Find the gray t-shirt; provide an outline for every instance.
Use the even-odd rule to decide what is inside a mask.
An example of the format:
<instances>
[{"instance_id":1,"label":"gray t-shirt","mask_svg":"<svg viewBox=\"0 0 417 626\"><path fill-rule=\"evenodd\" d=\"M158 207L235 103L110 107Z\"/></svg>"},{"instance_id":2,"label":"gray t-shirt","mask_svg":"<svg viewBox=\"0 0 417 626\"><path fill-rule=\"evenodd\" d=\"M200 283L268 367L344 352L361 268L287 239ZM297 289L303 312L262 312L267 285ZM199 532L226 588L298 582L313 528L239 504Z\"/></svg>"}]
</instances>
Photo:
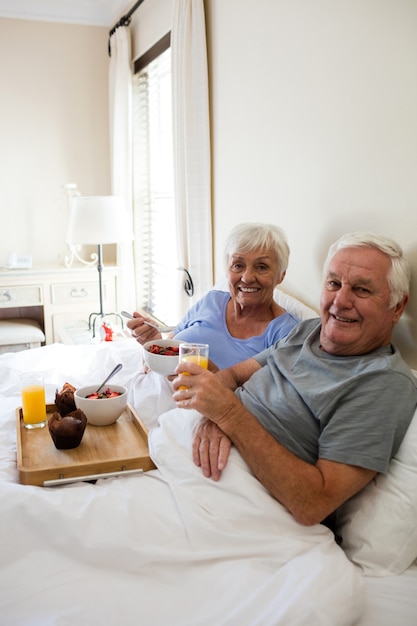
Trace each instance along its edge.
<instances>
[{"instance_id":1,"label":"gray t-shirt","mask_svg":"<svg viewBox=\"0 0 417 626\"><path fill-rule=\"evenodd\" d=\"M390 460L398 448L413 416L417 403L417 381L395 346L389 345L367 354L358 356L335 356L320 350L320 318L300 323L289 335L255 357L262 368L235 392L245 406L278 441L300 458L313 464L320 458L363 467L379 472L386 472Z\"/></svg>"}]
</instances>

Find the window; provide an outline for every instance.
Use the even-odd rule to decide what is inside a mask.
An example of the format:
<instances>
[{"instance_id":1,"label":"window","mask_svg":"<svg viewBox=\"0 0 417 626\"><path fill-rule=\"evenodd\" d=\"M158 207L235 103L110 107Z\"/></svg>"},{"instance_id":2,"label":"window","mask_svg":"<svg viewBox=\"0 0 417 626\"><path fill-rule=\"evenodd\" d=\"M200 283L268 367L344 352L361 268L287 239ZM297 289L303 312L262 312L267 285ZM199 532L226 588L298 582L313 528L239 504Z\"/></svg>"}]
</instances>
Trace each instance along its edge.
<instances>
[{"instance_id":1,"label":"window","mask_svg":"<svg viewBox=\"0 0 417 626\"><path fill-rule=\"evenodd\" d=\"M169 324L175 324L179 318L176 302L178 291L178 257L177 253L173 173L172 117L171 74L171 53L168 35L136 62L133 91L134 113L133 123L134 127L133 156L134 226L135 233L134 252L138 305L150 314Z\"/></svg>"}]
</instances>

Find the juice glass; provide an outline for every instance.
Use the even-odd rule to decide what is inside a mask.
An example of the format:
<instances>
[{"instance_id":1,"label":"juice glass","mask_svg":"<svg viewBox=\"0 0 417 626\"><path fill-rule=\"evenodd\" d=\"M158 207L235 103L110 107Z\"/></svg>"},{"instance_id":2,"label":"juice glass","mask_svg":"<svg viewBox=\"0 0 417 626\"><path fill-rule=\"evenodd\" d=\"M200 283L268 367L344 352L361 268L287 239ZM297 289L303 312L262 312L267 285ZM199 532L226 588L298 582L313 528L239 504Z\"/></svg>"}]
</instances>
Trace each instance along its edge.
<instances>
[{"instance_id":1,"label":"juice glass","mask_svg":"<svg viewBox=\"0 0 417 626\"><path fill-rule=\"evenodd\" d=\"M197 364L206 369L208 369L209 344L191 343L181 343L179 347L179 362L192 362ZM186 386L180 386L180 389L186 389ZM181 372L184 374L188 374L188 372Z\"/></svg>"},{"instance_id":2,"label":"juice glass","mask_svg":"<svg viewBox=\"0 0 417 626\"><path fill-rule=\"evenodd\" d=\"M46 410L45 391L43 377L41 374L33 373L24 373L21 378L22 409L24 426L29 429L43 428L46 423Z\"/></svg>"}]
</instances>

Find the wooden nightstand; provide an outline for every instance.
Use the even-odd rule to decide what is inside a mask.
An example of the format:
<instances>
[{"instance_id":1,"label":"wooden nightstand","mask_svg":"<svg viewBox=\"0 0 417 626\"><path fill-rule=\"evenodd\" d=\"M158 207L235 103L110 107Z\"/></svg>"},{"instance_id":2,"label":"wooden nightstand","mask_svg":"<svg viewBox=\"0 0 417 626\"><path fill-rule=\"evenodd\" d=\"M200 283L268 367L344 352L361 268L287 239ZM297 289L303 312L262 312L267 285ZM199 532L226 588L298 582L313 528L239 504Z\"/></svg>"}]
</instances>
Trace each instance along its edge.
<instances>
[{"instance_id":1,"label":"wooden nightstand","mask_svg":"<svg viewBox=\"0 0 417 626\"><path fill-rule=\"evenodd\" d=\"M46 345L60 340L62 327L68 325L71 320L76 326L82 320L88 320L90 314L99 310L99 284L97 268L75 267L70 268L60 267L35 267L31 269L21 269L17 270L5 269L0 270L0 319L6 319L24 317L38 321L46 337ZM118 312L117 294L119 269L115 266L104 266L103 271L103 302L105 311Z\"/></svg>"}]
</instances>

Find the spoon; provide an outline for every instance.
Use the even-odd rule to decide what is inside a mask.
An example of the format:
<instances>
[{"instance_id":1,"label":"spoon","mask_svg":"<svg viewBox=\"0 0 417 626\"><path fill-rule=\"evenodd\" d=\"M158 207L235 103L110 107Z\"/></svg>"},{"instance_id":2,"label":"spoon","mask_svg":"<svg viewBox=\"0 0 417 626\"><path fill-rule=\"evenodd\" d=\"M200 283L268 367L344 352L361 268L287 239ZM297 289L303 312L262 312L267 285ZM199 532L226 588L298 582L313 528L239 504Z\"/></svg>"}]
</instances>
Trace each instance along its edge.
<instances>
[{"instance_id":1,"label":"spoon","mask_svg":"<svg viewBox=\"0 0 417 626\"><path fill-rule=\"evenodd\" d=\"M122 363L120 363L115 366L115 367L106 378L100 386L96 389L95 393L97 393L97 395L104 386L117 372L121 370L122 366Z\"/></svg>"},{"instance_id":2,"label":"spoon","mask_svg":"<svg viewBox=\"0 0 417 626\"><path fill-rule=\"evenodd\" d=\"M148 321L144 320L144 323L149 326L152 327L161 333L170 332L174 330L175 330L176 326L157 325ZM121 315L125 317L130 319L134 319L134 316L129 313L126 311L121 311Z\"/></svg>"}]
</instances>

